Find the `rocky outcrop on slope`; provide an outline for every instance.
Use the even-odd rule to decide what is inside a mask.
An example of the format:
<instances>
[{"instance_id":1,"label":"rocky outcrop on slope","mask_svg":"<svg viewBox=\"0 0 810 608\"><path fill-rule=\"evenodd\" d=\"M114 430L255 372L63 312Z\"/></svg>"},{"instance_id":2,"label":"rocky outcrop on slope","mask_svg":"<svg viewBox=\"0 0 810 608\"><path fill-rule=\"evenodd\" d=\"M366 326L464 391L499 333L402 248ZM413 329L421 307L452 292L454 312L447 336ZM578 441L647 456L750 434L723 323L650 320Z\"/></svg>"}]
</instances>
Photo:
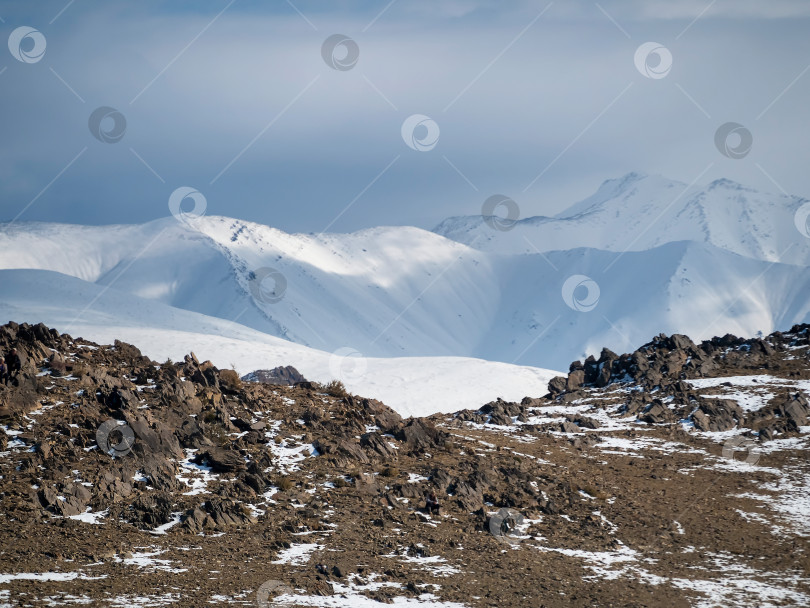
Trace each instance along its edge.
<instances>
[{"instance_id":1,"label":"rocky outcrop on slope","mask_svg":"<svg viewBox=\"0 0 810 608\"><path fill-rule=\"evenodd\" d=\"M7 446L10 439L29 447L20 470L28 474L39 489L16 503L16 516L25 520L47 513L68 517L91 511L110 510L134 524L151 528L170 523L172 510L183 513L181 521L194 520L186 526L190 530L248 523L240 503L267 492L285 471L283 452L307 443L323 464L340 470L371 463L396 463L400 455L444 450L447 435L425 420L406 420L378 401L348 396L339 400L320 391L317 385L299 389L244 382L231 370L219 370L210 361L200 362L192 352L183 362L158 364L141 355L136 347L119 342L104 348L44 327L10 324L0 328L0 349L16 347L25 363L6 386L0 384L0 422L8 429L0 434ZM205 502L175 494L184 487L184 471L197 469L228 478L208 489L213 497ZM81 482L63 481L65 467L77 469ZM296 373L293 367L286 370L288 378ZM117 429L127 429L126 437Z\"/></svg>"},{"instance_id":2,"label":"rocky outcrop on slope","mask_svg":"<svg viewBox=\"0 0 810 608\"><path fill-rule=\"evenodd\" d=\"M632 353L618 355L607 348L603 349L598 359L590 355L584 362L574 361L570 366L568 377L555 377L548 386L552 396L574 393L580 388L593 387L603 388L611 384L634 382L649 390L676 385L680 380L711 377L755 370L769 370L773 372L790 374L794 377L808 378L808 351L803 349L801 358L797 359L791 353L810 344L810 325L795 325L789 332L775 332L763 338L744 339L729 335L704 341L699 346L686 336L676 334L670 337L661 334Z\"/></svg>"},{"instance_id":3,"label":"rocky outcrop on slope","mask_svg":"<svg viewBox=\"0 0 810 608\"><path fill-rule=\"evenodd\" d=\"M249 382L256 382L277 385L293 386L297 384L307 382L306 378L293 366L279 366L271 369L264 369L256 370L243 376L241 380Z\"/></svg>"},{"instance_id":4,"label":"rocky outcrop on slope","mask_svg":"<svg viewBox=\"0 0 810 608\"><path fill-rule=\"evenodd\" d=\"M632 353L618 354L604 348L598 359L590 355L585 361L574 361L570 366L567 377L555 377L549 384L549 398L570 404L583 398L593 389L621 389L628 393L622 412L655 425L689 419L700 431L726 431L743 426L751 428L764 440L779 434L795 432L805 423L810 412L802 394L787 394L753 412L743 412L735 400L707 398L700 395L690 380L759 373L776 374L795 379L810 379L810 325L796 325L787 332L775 332L764 338L744 339L729 335L704 341L698 345L684 335L666 336L662 334Z\"/></svg>"}]
</instances>

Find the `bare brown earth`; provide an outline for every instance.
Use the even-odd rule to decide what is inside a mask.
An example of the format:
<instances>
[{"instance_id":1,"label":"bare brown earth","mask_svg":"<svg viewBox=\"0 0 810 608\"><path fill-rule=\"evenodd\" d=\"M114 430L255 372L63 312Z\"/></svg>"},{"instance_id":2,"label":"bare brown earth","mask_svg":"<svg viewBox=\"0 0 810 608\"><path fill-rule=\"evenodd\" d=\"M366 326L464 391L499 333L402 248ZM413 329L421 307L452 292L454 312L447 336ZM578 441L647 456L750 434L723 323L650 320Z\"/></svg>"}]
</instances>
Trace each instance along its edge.
<instances>
[{"instance_id":1,"label":"bare brown earth","mask_svg":"<svg viewBox=\"0 0 810 608\"><path fill-rule=\"evenodd\" d=\"M380 402L341 393L341 387L303 383L293 387L241 382L235 373L189 357L183 362L156 364L125 343L101 346L38 326L8 324L0 329L0 351L16 344L25 365L9 386L0 390L0 606L201 606L212 605L361 606L391 603L407 606L797 606L810 604L810 463L808 326L755 341L728 337L697 345L682 336L660 336L634 353L573 364L570 376L552 381L549 394L515 403L493 402L476 411L404 420ZM424 514L424 493L435 488L443 506L439 516ZM106 440L97 431L109 419L113 428ZM99 449L99 442L119 449L114 456Z\"/></svg>"}]
</instances>

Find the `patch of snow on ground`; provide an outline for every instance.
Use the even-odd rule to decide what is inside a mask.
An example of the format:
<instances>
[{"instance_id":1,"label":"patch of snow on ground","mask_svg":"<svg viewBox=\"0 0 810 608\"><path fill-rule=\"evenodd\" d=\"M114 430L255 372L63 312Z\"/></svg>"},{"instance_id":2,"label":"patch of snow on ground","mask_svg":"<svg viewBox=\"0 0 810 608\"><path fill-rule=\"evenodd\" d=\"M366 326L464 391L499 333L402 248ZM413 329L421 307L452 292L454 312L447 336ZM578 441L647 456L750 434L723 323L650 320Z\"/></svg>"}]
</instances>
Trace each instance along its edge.
<instances>
[{"instance_id":1,"label":"patch of snow on ground","mask_svg":"<svg viewBox=\"0 0 810 608\"><path fill-rule=\"evenodd\" d=\"M422 570L430 572L437 577L448 577L461 573L461 570L448 564L446 559L439 556L427 556L423 557L403 555L392 553L383 557L395 558L404 563L419 564Z\"/></svg>"},{"instance_id":2,"label":"patch of snow on ground","mask_svg":"<svg viewBox=\"0 0 810 608\"><path fill-rule=\"evenodd\" d=\"M810 474L796 470L788 469L774 482L764 484L760 487L766 491L773 492L773 494L746 493L734 495L737 497L753 499L763 504L776 513L793 528L795 533L804 536L810 535L810 495L807 490L810 485Z\"/></svg>"},{"instance_id":3,"label":"patch of snow on ground","mask_svg":"<svg viewBox=\"0 0 810 608\"><path fill-rule=\"evenodd\" d=\"M538 546L534 547L544 552L556 552L571 557L582 559L585 567L595 572L593 578L598 578L606 580L614 580L627 575L630 570L628 564L638 562L638 552L622 544L617 550L600 552Z\"/></svg>"},{"instance_id":4,"label":"patch of snow on ground","mask_svg":"<svg viewBox=\"0 0 810 608\"><path fill-rule=\"evenodd\" d=\"M303 606L323 608L344 608L348 606L355 608L379 608L381 603L364 595L363 592L376 591L383 588L390 588L403 589L401 584L389 582L376 582L377 576L372 574L364 581L354 574L348 584L331 582L333 588L334 596L315 596L299 595L290 593L278 596L273 599L273 605L286 606ZM426 606L433 608L467 608L464 604L440 601L438 597L430 593L424 593L417 597L391 597L391 606L408 608Z\"/></svg>"},{"instance_id":5,"label":"patch of snow on ground","mask_svg":"<svg viewBox=\"0 0 810 608\"><path fill-rule=\"evenodd\" d=\"M89 506L84 513L78 515L70 516L69 519L85 522L86 523L100 525L105 523L101 520L109 514L109 509L93 513Z\"/></svg>"},{"instance_id":6,"label":"patch of snow on ground","mask_svg":"<svg viewBox=\"0 0 810 608\"><path fill-rule=\"evenodd\" d=\"M409 476L408 483L416 483L424 481L428 481L428 478L418 474L413 473L409 473Z\"/></svg>"},{"instance_id":7,"label":"patch of snow on ground","mask_svg":"<svg viewBox=\"0 0 810 608\"><path fill-rule=\"evenodd\" d=\"M288 447L288 438L281 442L283 443L277 444L273 440L268 444L276 460L277 467L285 474L299 469L299 463L309 457L317 457L319 454L314 444L300 444L293 447Z\"/></svg>"},{"instance_id":8,"label":"patch of snow on ground","mask_svg":"<svg viewBox=\"0 0 810 608\"><path fill-rule=\"evenodd\" d=\"M691 590L706 595L705 599L692 603L693 608L715 608L719 606L756 606L760 608L775 608L781 606L807 606L810 602L810 595L788 587L786 579L776 580L772 583L751 579L752 572L762 577L763 573L754 570L736 575L733 571L717 572L718 579L701 579L695 578L685 579L679 578L667 579L670 584L678 588Z\"/></svg>"},{"instance_id":9,"label":"patch of snow on ground","mask_svg":"<svg viewBox=\"0 0 810 608\"><path fill-rule=\"evenodd\" d=\"M785 385L796 384L793 381L768 375L746 375L744 376L736 376L713 378L687 379L686 382L697 389L715 388L720 386L727 382L736 387L761 387L768 384L777 385Z\"/></svg>"},{"instance_id":10,"label":"patch of snow on ground","mask_svg":"<svg viewBox=\"0 0 810 608\"><path fill-rule=\"evenodd\" d=\"M166 552L166 549L159 549L149 552L134 552L131 557L123 558L116 556L116 562L121 562L127 565L133 565L142 568L149 568L155 570L159 570L172 573L179 573L186 572L188 568L176 568L171 565L173 561L166 559L157 559L156 556Z\"/></svg>"},{"instance_id":11,"label":"patch of snow on ground","mask_svg":"<svg viewBox=\"0 0 810 608\"><path fill-rule=\"evenodd\" d=\"M132 595L120 596L105 601L109 602L105 604L111 608L158 607L170 605L181 601L181 594L167 593L162 595L142 595L136 596Z\"/></svg>"},{"instance_id":12,"label":"patch of snow on ground","mask_svg":"<svg viewBox=\"0 0 810 608\"><path fill-rule=\"evenodd\" d=\"M69 581L78 579L83 580L97 580L107 578L106 575L96 576L89 576L82 572L46 572L44 573L27 573L5 574L0 574L0 584L5 584L17 580L50 581Z\"/></svg>"},{"instance_id":13,"label":"patch of snow on ground","mask_svg":"<svg viewBox=\"0 0 810 608\"><path fill-rule=\"evenodd\" d=\"M278 559L271 563L275 564L305 565L308 562L313 552L324 547L316 543L305 543L303 544L293 544L290 548L282 550L278 555Z\"/></svg>"},{"instance_id":14,"label":"patch of snow on ground","mask_svg":"<svg viewBox=\"0 0 810 608\"><path fill-rule=\"evenodd\" d=\"M166 534L169 529L180 523L182 514L182 512L172 512L172 517L170 521L150 531L150 533L157 535L162 535Z\"/></svg>"},{"instance_id":15,"label":"patch of snow on ground","mask_svg":"<svg viewBox=\"0 0 810 608\"><path fill-rule=\"evenodd\" d=\"M189 491L184 493L184 495L196 495L207 492L207 483L218 480L218 475L212 472L210 467L192 462L197 450L190 449L186 449L186 458L180 461L179 464L185 475L178 474L176 478L191 488Z\"/></svg>"}]
</instances>

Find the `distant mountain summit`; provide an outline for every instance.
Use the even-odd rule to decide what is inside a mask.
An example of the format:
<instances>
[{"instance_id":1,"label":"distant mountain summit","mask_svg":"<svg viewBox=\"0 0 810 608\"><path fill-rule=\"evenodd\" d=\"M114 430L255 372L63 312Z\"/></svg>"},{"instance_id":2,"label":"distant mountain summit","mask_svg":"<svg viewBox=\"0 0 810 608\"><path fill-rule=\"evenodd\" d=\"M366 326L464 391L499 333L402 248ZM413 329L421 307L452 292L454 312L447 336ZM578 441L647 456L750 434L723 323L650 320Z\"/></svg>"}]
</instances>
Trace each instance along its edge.
<instances>
[{"instance_id":1,"label":"distant mountain summit","mask_svg":"<svg viewBox=\"0 0 810 608\"><path fill-rule=\"evenodd\" d=\"M756 260L802 265L810 263L810 240L795 229L794 216L798 208L809 201L800 197L763 193L726 179L716 180L707 185L694 187L656 175L651 176L633 172L620 178L605 181L593 195L575 204L553 217L538 216L521 219L509 230L493 231L481 215L450 218L437 226L433 232L482 250L503 253L532 253L585 247L610 251L643 251L674 241L691 241L704 243Z\"/></svg>"}]
</instances>

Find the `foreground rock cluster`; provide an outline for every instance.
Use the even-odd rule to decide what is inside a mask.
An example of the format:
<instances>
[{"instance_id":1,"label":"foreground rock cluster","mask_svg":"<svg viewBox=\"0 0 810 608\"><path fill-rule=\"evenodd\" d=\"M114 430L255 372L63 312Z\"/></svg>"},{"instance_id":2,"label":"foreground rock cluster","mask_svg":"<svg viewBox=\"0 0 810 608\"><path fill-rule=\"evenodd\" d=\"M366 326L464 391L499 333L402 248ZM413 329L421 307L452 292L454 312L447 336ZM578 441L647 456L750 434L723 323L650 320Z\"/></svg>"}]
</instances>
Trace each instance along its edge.
<instances>
[{"instance_id":1,"label":"foreground rock cluster","mask_svg":"<svg viewBox=\"0 0 810 608\"><path fill-rule=\"evenodd\" d=\"M513 403L499 400L451 415L404 419L381 402L348 394L338 382L322 387L284 365L244 377L189 354L182 362L153 362L129 344L98 345L45 327L11 323L0 328L0 351L16 346L24 363L22 371L0 390L0 597L46 606L70 598L103 605L125 602L159 606L183 600L192 604L313 605L324 595L351 606L360 595L373 601L452 606L697 605L708 598L732 606L746 587L727 573L736 568L753 587L786 605L810 599L808 530L788 512L801 510L800 490L810 477L807 460L810 327L801 326L754 341L727 336L697 345L684 336L660 336L633 353L619 356L609 351L572 365L568 376L552 379L548 394ZM424 495L433 490L443 506L439 516L424 512ZM263 600L259 589L276 589Z\"/></svg>"}]
</instances>

